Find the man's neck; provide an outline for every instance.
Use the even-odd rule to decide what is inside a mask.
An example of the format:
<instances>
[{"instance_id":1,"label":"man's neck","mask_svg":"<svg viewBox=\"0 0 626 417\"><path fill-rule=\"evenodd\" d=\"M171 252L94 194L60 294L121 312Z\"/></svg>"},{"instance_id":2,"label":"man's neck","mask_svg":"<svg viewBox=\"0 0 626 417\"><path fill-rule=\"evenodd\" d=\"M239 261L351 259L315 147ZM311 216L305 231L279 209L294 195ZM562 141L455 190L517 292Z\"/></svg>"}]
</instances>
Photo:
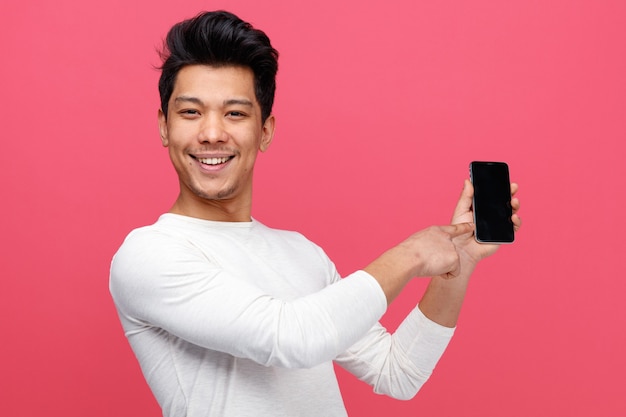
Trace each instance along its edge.
<instances>
[{"instance_id":1,"label":"man's neck","mask_svg":"<svg viewBox=\"0 0 626 417\"><path fill-rule=\"evenodd\" d=\"M230 200L207 200L190 202L179 196L174 204L169 211L171 213L207 220L229 222L247 222L251 221L251 204L243 205Z\"/></svg>"}]
</instances>

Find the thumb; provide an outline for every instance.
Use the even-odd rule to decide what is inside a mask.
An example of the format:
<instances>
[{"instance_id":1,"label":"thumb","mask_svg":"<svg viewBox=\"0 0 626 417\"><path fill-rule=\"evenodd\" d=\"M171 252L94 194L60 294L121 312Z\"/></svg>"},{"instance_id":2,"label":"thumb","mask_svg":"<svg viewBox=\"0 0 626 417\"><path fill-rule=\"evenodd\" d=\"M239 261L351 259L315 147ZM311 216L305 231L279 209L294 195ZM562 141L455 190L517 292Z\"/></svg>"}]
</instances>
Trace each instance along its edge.
<instances>
[{"instance_id":1,"label":"thumb","mask_svg":"<svg viewBox=\"0 0 626 417\"><path fill-rule=\"evenodd\" d=\"M460 196L454 211L452 218L453 220L462 215L470 211L472 206L474 191L472 183L467 179L465 179L463 189Z\"/></svg>"},{"instance_id":2,"label":"thumb","mask_svg":"<svg viewBox=\"0 0 626 417\"><path fill-rule=\"evenodd\" d=\"M452 238L465 234L472 233L475 227L474 223L461 223L452 225L442 226L442 230L450 235L451 239Z\"/></svg>"}]
</instances>

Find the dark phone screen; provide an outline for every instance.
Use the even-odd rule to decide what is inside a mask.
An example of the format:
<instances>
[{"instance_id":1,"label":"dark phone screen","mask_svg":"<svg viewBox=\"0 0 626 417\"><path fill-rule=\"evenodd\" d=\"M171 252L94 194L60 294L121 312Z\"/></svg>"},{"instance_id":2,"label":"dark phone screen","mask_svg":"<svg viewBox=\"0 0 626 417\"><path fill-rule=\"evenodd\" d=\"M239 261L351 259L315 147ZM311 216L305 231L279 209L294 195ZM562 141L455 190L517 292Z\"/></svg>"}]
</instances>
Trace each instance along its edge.
<instances>
[{"instance_id":1,"label":"dark phone screen","mask_svg":"<svg viewBox=\"0 0 626 417\"><path fill-rule=\"evenodd\" d=\"M476 240L480 242L491 243L510 243L514 241L514 230L511 218L512 213L509 172L508 165L502 162L472 162L470 166L470 174L474 189L474 198L473 205Z\"/></svg>"}]
</instances>

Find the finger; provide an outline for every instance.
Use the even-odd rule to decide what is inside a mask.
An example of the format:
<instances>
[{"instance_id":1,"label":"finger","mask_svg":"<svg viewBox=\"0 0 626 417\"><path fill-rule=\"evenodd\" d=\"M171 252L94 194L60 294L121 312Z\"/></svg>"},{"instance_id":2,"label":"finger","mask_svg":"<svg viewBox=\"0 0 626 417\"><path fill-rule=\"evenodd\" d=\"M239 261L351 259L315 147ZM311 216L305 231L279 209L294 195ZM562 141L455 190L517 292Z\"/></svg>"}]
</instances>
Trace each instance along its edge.
<instances>
[{"instance_id":1,"label":"finger","mask_svg":"<svg viewBox=\"0 0 626 417\"><path fill-rule=\"evenodd\" d=\"M445 274L443 277L446 279L451 279L455 278L460 275L460 269L461 267L460 262L458 259L453 269Z\"/></svg>"},{"instance_id":2,"label":"finger","mask_svg":"<svg viewBox=\"0 0 626 417\"><path fill-rule=\"evenodd\" d=\"M512 183L510 184L511 188L511 195L513 196L517 193L519 189L519 185L516 183Z\"/></svg>"},{"instance_id":3,"label":"finger","mask_svg":"<svg viewBox=\"0 0 626 417\"><path fill-rule=\"evenodd\" d=\"M442 226L442 230L450 235L451 239L452 238L465 234L472 233L475 227L473 223L461 223L457 224L445 226Z\"/></svg>"},{"instance_id":4,"label":"finger","mask_svg":"<svg viewBox=\"0 0 626 417\"><path fill-rule=\"evenodd\" d=\"M520 207L520 204L519 199L515 198L512 198L511 203L513 214L517 213Z\"/></svg>"},{"instance_id":5,"label":"finger","mask_svg":"<svg viewBox=\"0 0 626 417\"><path fill-rule=\"evenodd\" d=\"M522 222L520 217L516 214L515 214L511 217L514 226L514 230L517 232L521 227Z\"/></svg>"}]
</instances>

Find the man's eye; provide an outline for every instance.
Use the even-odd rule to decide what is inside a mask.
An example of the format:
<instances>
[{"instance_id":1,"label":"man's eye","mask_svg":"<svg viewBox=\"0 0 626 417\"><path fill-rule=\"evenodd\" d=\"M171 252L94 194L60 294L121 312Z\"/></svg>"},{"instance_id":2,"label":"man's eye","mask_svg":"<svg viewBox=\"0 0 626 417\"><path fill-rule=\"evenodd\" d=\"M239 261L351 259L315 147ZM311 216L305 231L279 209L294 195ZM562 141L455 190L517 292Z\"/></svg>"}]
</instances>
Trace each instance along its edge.
<instances>
[{"instance_id":1,"label":"man's eye","mask_svg":"<svg viewBox=\"0 0 626 417\"><path fill-rule=\"evenodd\" d=\"M197 115L200 113L197 110L193 109L184 109L186 110L182 110L180 113L184 115Z\"/></svg>"},{"instance_id":2,"label":"man's eye","mask_svg":"<svg viewBox=\"0 0 626 417\"><path fill-rule=\"evenodd\" d=\"M230 111L228 114L228 116L232 117L236 117L238 118L243 117L246 115L242 112L236 111Z\"/></svg>"}]
</instances>

